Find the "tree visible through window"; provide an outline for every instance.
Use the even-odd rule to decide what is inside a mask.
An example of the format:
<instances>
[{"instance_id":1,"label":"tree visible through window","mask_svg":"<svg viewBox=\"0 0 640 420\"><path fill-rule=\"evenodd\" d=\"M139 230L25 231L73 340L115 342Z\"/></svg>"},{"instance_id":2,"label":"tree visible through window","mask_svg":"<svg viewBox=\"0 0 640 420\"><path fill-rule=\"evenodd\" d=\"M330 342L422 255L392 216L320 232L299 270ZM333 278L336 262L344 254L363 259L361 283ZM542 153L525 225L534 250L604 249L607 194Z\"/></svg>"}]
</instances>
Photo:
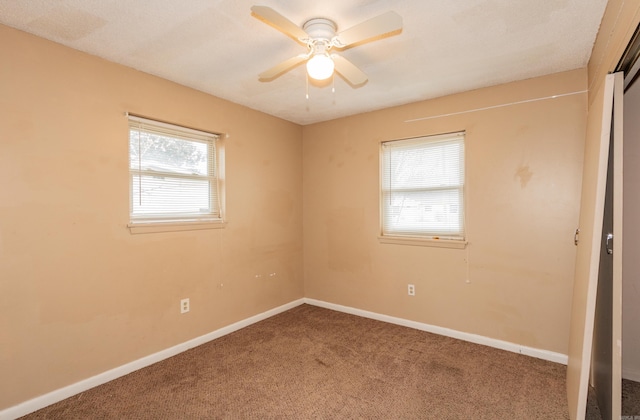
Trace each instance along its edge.
<instances>
[{"instance_id":1,"label":"tree visible through window","mask_svg":"<svg viewBox=\"0 0 640 420\"><path fill-rule=\"evenodd\" d=\"M381 184L382 235L464 240L464 132L442 135L386 142L382 143L382 177Z\"/></svg>"},{"instance_id":2,"label":"tree visible through window","mask_svg":"<svg viewBox=\"0 0 640 420\"><path fill-rule=\"evenodd\" d=\"M220 219L220 213L216 156L216 145L217 135L130 116L129 148L130 164L130 211L132 221L155 221L205 219Z\"/></svg>"}]
</instances>

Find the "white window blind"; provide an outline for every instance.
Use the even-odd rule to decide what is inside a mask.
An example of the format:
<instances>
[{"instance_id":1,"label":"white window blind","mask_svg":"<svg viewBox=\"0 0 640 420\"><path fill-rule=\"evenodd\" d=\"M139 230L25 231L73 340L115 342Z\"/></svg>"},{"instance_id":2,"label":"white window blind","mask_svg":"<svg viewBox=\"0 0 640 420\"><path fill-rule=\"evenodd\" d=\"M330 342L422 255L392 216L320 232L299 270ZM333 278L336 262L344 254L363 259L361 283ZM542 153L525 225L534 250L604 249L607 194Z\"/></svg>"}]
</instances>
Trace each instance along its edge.
<instances>
[{"instance_id":1,"label":"white window blind","mask_svg":"<svg viewBox=\"0 0 640 420\"><path fill-rule=\"evenodd\" d=\"M449 134L386 142L382 143L382 175L381 184L382 236L404 236L464 240L464 132Z\"/></svg>"},{"instance_id":2,"label":"white window blind","mask_svg":"<svg viewBox=\"0 0 640 420\"><path fill-rule=\"evenodd\" d=\"M129 116L130 195L130 215L132 222L200 220L220 219L220 211L216 157L216 142L218 135L133 116Z\"/></svg>"}]
</instances>

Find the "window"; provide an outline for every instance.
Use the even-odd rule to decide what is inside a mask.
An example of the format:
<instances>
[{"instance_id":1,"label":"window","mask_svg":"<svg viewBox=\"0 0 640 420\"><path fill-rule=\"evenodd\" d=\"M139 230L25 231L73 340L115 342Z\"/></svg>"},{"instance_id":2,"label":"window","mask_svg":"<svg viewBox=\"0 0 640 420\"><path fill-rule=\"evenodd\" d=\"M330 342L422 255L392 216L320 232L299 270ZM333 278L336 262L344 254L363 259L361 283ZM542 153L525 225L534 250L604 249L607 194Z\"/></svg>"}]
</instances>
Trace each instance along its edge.
<instances>
[{"instance_id":1,"label":"window","mask_svg":"<svg viewBox=\"0 0 640 420\"><path fill-rule=\"evenodd\" d=\"M416 239L449 240L464 241L464 132L385 142L382 143L381 210L382 237L403 237Z\"/></svg>"},{"instance_id":2,"label":"window","mask_svg":"<svg viewBox=\"0 0 640 420\"><path fill-rule=\"evenodd\" d=\"M133 116L129 116L130 204L130 216L132 224L167 223L222 222L219 186L219 176L216 145L219 135L190 129Z\"/></svg>"}]
</instances>

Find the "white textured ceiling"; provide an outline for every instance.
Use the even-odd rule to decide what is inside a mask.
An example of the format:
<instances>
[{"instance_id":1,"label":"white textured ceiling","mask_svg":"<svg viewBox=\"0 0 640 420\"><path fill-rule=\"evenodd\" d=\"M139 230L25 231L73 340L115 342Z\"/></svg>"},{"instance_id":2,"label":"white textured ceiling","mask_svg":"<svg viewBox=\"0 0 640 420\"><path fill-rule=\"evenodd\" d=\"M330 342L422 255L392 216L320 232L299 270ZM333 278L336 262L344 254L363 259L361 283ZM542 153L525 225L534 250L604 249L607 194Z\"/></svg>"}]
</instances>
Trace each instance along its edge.
<instances>
[{"instance_id":1,"label":"white textured ceiling","mask_svg":"<svg viewBox=\"0 0 640 420\"><path fill-rule=\"evenodd\" d=\"M122 64L303 125L464 91L583 67L587 64L607 0L323 0L319 1L275 0L0 0L0 23L23 30L82 51ZM353 88L339 77L335 77L335 94L330 87L309 86L309 99L305 99L306 81L304 66L297 67L270 82L258 81L258 74L278 63L307 50L287 36L252 16L250 9L253 4L269 6L299 25L314 17L326 17L335 21L340 31L392 9L403 17L403 31L399 34L344 50L342 54L367 74L370 81L358 88Z\"/></svg>"}]
</instances>

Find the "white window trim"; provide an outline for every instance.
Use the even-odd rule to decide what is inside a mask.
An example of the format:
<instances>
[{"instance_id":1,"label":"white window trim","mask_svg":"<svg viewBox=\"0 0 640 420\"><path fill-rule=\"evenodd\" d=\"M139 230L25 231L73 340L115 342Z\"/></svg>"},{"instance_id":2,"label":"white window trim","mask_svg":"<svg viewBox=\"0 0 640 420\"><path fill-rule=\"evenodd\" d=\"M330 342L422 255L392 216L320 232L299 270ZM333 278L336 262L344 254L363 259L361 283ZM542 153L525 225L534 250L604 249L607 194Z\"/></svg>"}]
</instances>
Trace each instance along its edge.
<instances>
[{"instance_id":1,"label":"white window trim","mask_svg":"<svg viewBox=\"0 0 640 420\"><path fill-rule=\"evenodd\" d=\"M129 134L131 121L146 123L162 128L163 127L190 135L214 138L215 154L215 163L217 184L218 208L219 216L206 216L195 218L173 217L163 217L165 216L146 218L142 217L134 218L129 211L129 223L126 225L131 234L139 234L186 231L217 229L226 228L225 211L224 174L224 143L222 139L226 137L221 134L197 130L174 124L167 123L131 114L125 113L128 119L128 127L127 131ZM131 199L131 190L129 190L129 202Z\"/></svg>"},{"instance_id":2,"label":"white window trim","mask_svg":"<svg viewBox=\"0 0 640 420\"><path fill-rule=\"evenodd\" d=\"M466 194L466 167L465 170L465 181L462 188L463 200L463 229L464 235L460 238L454 238L435 236L416 236L384 233L383 224L384 211L383 194L383 171L385 170L383 159L383 144L395 140L387 140L380 143L380 157L379 161L380 165L379 188L380 199L379 202L379 233L378 237L379 243L384 244L418 246L457 249L465 249L468 244L466 224L466 209L467 205ZM433 141L456 135L466 136L465 131L461 131L436 135L430 135L417 137L414 139L428 138ZM462 146L466 149L466 139ZM412 140L411 138L397 140ZM463 164L466 166L466 156Z\"/></svg>"}]
</instances>

